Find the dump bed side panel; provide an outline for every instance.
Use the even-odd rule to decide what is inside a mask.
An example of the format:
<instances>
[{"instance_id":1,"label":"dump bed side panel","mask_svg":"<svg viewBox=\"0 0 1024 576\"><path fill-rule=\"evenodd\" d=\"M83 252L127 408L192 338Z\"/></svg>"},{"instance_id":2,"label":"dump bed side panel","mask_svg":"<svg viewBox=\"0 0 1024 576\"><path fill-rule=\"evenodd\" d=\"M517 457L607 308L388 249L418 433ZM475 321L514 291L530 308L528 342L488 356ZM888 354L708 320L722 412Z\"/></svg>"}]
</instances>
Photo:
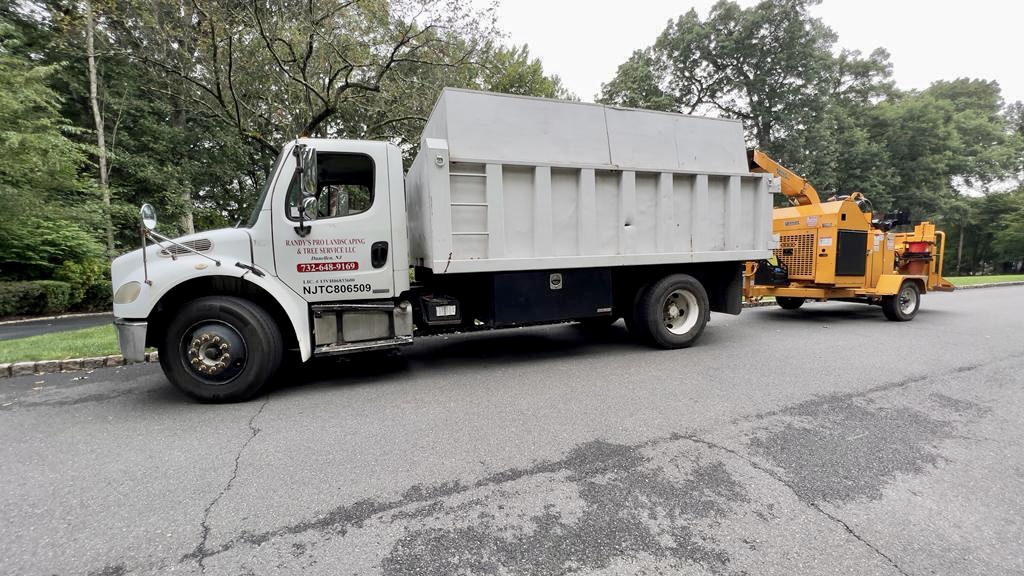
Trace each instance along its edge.
<instances>
[{"instance_id":1,"label":"dump bed side panel","mask_svg":"<svg viewBox=\"0 0 1024 576\"><path fill-rule=\"evenodd\" d=\"M421 148L408 180L411 255L414 263L440 273L450 273L746 260L767 257L771 231L771 201L767 175L748 173L741 125L735 122L563 102L446 90L428 123Z\"/></svg>"}]
</instances>

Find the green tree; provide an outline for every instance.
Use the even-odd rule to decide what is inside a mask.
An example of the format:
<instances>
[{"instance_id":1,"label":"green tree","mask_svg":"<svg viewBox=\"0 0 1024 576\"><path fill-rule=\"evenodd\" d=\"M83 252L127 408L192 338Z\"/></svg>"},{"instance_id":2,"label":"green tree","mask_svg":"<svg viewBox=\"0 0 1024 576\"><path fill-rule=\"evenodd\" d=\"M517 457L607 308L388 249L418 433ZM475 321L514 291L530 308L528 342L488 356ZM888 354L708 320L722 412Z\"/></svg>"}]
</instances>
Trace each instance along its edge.
<instances>
[{"instance_id":1,"label":"green tree","mask_svg":"<svg viewBox=\"0 0 1024 576\"><path fill-rule=\"evenodd\" d=\"M1004 194L1006 198L1006 205L1002 212L993 236L992 246L996 257L1007 263L1007 272L1024 272L1024 187L1020 187L1013 192Z\"/></svg>"},{"instance_id":2,"label":"green tree","mask_svg":"<svg viewBox=\"0 0 1024 576\"><path fill-rule=\"evenodd\" d=\"M683 112L692 114L702 101L699 95L695 95L690 103L678 103L664 84L667 80L667 75L661 67L660 53L656 53L652 47L642 50L635 50L627 61L618 66L615 77L608 82L602 84L601 93L597 100L603 103L626 107L654 110ZM690 95L692 90L681 90L679 94Z\"/></svg>"},{"instance_id":3,"label":"green tree","mask_svg":"<svg viewBox=\"0 0 1024 576\"><path fill-rule=\"evenodd\" d=\"M190 109L200 110L222 121L273 154L286 139L302 135L351 134L369 126L343 126L347 108L380 91L403 64L449 67L466 62L476 54L488 32L482 17L461 0L453 2L408 0L352 2L348 0L263 2L195 1L183 5L125 0L118 3L116 23L117 40L134 60L158 72L165 82L155 87L183 100ZM392 119L401 117L404 111L396 110Z\"/></svg>"},{"instance_id":4,"label":"green tree","mask_svg":"<svg viewBox=\"0 0 1024 576\"><path fill-rule=\"evenodd\" d=\"M541 59L530 57L528 45L510 47L498 46L487 51L481 69L480 87L484 90L503 93L563 99L576 99L562 84L558 75L545 75Z\"/></svg>"},{"instance_id":5,"label":"green tree","mask_svg":"<svg viewBox=\"0 0 1024 576\"><path fill-rule=\"evenodd\" d=\"M795 170L810 177L822 191L846 193L856 190L868 192L885 204L895 176L887 166L887 151L872 138L862 119L875 100L893 91L887 52L879 49L866 57L855 51L833 52L836 36L830 29L807 12L813 0L764 1L747 9L727 0L716 3L703 21L694 9L671 21L652 46L635 52L618 70L615 78L603 85L599 101L612 104L686 113L708 113L744 120L750 144L764 150Z\"/></svg>"},{"instance_id":6,"label":"green tree","mask_svg":"<svg viewBox=\"0 0 1024 576\"><path fill-rule=\"evenodd\" d=\"M723 0L713 5L706 20L702 21L693 9L669 24L651 48L635 53L620 69L620 76L603 86L600 101L620 105L652 102L657 108L689 113L712 111L743 120L753 141L766 150L822 108L822 92L819 87L829 74L834 60L830 54L836 35L817 19L810 17L807 9L818 2L811 0L763 1L746 10L734 2Z\"/></svg>"},{"instance_id":7,"label":"green tree","mask_svg":"<svg viewBox=\"0 0 1024 576\"><path fill-rule=\"evenodd\" d=\"M58 67L45 65L33 59L31 50L23 44L29 25L6 5L0 12L0 79L5 88L0 93L0 169L0 231L1 277L5 279L26 279L47 278L67 260L80 261L99 258L103 249L95 238L86 232L77 217L95 203L95 197L79 177L79 169L85 162L84 150L69 137L72 129L60 114L61 98L50 85Z\"/></svg>"}]
</instances>

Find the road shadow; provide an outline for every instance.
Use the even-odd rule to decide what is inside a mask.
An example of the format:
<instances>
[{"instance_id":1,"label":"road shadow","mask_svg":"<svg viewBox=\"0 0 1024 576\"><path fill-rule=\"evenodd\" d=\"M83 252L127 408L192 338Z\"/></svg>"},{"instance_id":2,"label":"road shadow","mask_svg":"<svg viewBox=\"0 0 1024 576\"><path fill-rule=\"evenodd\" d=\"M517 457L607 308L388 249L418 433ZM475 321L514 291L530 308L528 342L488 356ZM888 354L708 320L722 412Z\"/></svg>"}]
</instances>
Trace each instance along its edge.
<instances>
[{"instance_id":1,"label":"road shadow","mask_svg":"<svg viewBox=\"0 0 1024 576\"><path fill-rule=\"evenodd\" d=\"M286 372L270 387L274 394L278 394L355 385L382 385L401 382L400 376L415 369L418 375L443 374L454 369L463 370L484 369L498 365L509 366L525 363L533 364L570 358L582 359L592 356L650 349L634 340L620 321L617 325L600 330L586 330L576 324L508 329L492 331L432 336L417 339L415 344L397 351L317 358Z\"/></svg>"},{"instance_id":2,"label":"road shadow","mask_svg":"<svg viewBox=\"0 0 1024 576\"><path fill-rule=\"evenodd\" d=\"M888 322L880 307L856 303L844 304L807 304L796 310L786 310L778 308L763 309L760 313L764 315L764 319L774 322L787 323L820 323L824 321L840 321L863 322L873 321L882 322ZM944 310L921 308L914 320L950 315L949 311Z\"/></svg>"}]
</instances>

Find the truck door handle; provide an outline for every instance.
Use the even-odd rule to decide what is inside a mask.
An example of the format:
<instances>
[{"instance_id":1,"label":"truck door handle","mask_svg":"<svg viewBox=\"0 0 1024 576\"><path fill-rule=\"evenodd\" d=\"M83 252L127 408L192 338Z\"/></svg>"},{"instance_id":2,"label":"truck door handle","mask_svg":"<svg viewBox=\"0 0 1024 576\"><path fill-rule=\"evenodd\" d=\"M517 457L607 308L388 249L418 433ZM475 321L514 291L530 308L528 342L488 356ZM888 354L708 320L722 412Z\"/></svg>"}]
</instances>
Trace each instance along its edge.
<instances>
[{"instance_id":1,"label":"truck door handle","mask_svg":"<svg viewBox=\"0 0 1024 576\"><path fill-rule=\"evenodd\" d=\"M373 268L380 268L386 264L388 256L388 242L384 241L373 242L371 249L371 264Z\"/></svg>"}]
</instances>

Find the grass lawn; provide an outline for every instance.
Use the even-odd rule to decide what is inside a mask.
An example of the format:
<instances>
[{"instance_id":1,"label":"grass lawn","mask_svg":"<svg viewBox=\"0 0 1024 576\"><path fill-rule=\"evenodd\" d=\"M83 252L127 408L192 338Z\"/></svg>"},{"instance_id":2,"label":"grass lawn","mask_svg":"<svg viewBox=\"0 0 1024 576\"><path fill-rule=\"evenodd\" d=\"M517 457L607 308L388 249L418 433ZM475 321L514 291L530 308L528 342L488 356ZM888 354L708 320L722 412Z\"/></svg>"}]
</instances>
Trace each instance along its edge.
<instances>
[{"instance_id":1,"label":"grass lawn","mask_svg":"<svg viewBox=\"0 0 1024 576\"><path fill-rule=\"evenodd\" d=\"M946 279L956 286L963 286L990 283L1009 282L1024 281L1024 274L1020 275L998 275L978 276L946 277Z\"/></svg>"},{"instance_id":2,"label":"grass lawn","mask_svg":"<svg viewBox=\"0 0 1024 576\"><path fill-rule=\"evenodd\" d=\"M0 363L74 358L111 355L120 353L115 330L110 324L90 328L0 341Z\"/></svg>"}]
</instances>

